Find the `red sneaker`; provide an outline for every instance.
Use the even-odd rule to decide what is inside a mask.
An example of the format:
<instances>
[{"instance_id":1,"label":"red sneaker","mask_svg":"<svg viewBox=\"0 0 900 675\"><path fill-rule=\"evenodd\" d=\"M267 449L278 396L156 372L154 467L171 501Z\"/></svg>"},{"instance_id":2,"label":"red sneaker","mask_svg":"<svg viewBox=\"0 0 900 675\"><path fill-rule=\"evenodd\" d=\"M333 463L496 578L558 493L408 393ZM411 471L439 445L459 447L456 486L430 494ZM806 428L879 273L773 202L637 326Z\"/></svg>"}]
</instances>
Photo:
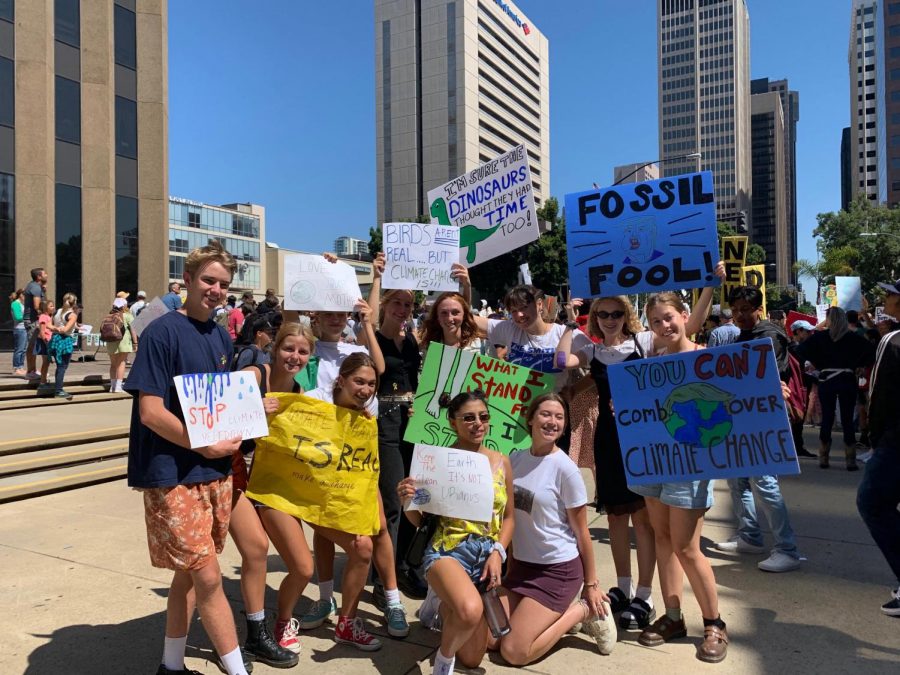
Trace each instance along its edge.
<instances>
[{"instance_id":1,"label":"red sneaker","mask_svg":"<svg viewBox=\"0 0 900 675\"><path fill-rule=\"evenodd\" d=\"M281 647L294 653L300 653L301 649L300 643L298 638L299 622L295 617L288 620L277 620L275 627L275 639Z\"/></svg>"},{"instance_id":2,"label":"red sneaker","mask_svg":"<svg viewBox=\"0 0 900 675\"><path fill-rule=\"evenodd\" d=\"M349 617L341 616L338 621L334 638L336 642L354 646L363 651L375 651L381 648L382 642L366 631L362 621L359 617Z\"/></svg>"}]
</instances>

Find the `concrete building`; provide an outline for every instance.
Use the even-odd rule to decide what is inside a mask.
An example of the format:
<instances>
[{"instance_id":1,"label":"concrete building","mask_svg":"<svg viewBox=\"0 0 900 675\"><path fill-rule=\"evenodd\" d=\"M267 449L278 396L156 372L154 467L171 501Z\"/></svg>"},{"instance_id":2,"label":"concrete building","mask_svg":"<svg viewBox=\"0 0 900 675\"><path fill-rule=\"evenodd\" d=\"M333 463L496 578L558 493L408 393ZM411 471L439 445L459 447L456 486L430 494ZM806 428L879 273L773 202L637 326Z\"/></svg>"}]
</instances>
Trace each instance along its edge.
<instances>
[{"instance_id":1,"label":"concrete building","mask_svg":"<svg viewBox=\"0 0 900 675\"><path fill-rule=\"evenodd\" d=\"M634 183L655 180L660 177L658 164L643 162L641 163L629 164L614 167L614 171L613 184L626 183Z\"/></svg>"},{"instance_id":2,"label":"concrete building","mask_svg":"<svg viewBox=\"0 0 900 675\"><path fill-rule=\"evenodd\" d=\"M369 252L367 241L362 240L347 236L342 236L335 239L334 246L334 251L337 256L342 257L357 257L368 256Z\"/></svg>"},{"instance_id":3,"label":"concrete building","mask_svg":"<svg viewBox=\"0 0 900 675\"><path fill-rule=\"evenodd\" d=\"M840 168L841 174L841 208L846 211L853 198L853 192L852 165L850 157L850 143L851 131L850 127L846 127L842 130L841 141Z\"/></svg>"},{"instance_id":4,"label":"concrete building","mask_svg":"<svg viewBox=\"0 0 900 675\"><path fill-rule=\"evenodd\" d=\"M275 244L267 242L265 246L266 276L267 287L276 289L278 295L283 298L285 293L284 280L284 260L286 256L302 253L317 255L321 252L300 251L282 248ZM355 259L348 259L340 258L355 270L363 297L367 297L373 281L373 265L371 261L363 261Z\"/></svg>"},{"instance_id":5,"label":"concrete building","mask_svg":"<svg viewBox=\"0 0 900 675\"><path fill-rule=\"evenodd\" d=\"M375 0L375 48L377 215L379 223L427 215L426 192L522 143L527 147L535 197L538 202L550 195L549 60L548 41L510 0Z\"/></svg>"},{"instance_id":6,"label":"concrete building","mask_svg":"<svg viewBox=\"0 0 900 675\"><path fill-rule=\"evenodd\" d=\"M876 51L876 17L878 10L878 0L854 0L851 12L851 23L848 55L850 86L850 150L853 197L863 192L870 200L883 202L887 199L884 181L879 181L879 163L885 160L878 153L878 123L880 102L878 98L877 83L879 67Z\"/></svg>"},{"instance_id":7,"label":"concrete building","mask_svg":"<svg viewBox=\"0 0 900 675\"><path fill-rule=\"evenodd\" d=\"M791 240L787 220L784 132L785 123L779 94L775 91L751 95L751 130L752 152L752 201L753 217L749 233L751 242L761 245L766 250L767 278L782 287L792 284Z\"/></svg>"},{"instance_id":8,"label":"concrete building","mask_svg":"<svg viewBox=\"0 0 900 675\"><path fill-rule=\"evenodd\" d=\"M879 150L884 149L882 154L885 177L884 183L887 204L892 207L900 204L900 1L880 2L876 24L876 50L880 52L877 94L881 95L883 115L879 117Z\"/></svg>"},{"instance_id":9,"label":"concrete building","mask_svg":"<svg viewBox=\"0 0 900 675\"><path fill-rule=\"evenodd\" d=\"M231 293L238 294L249 289L256 294L265 294L266 260L262 253L265 243L265 207L253 204L230 204L215 206L170 196L168 206L168 281L182 281L185 259L191 250L209 243L210 239L217 239L236 259L238 266L232 282ZM147 289L151 297L157 292Z\"/></svg>"},{"instance_id":10,"label":"concrete building","mask_svg":"<svg viewBox=\"0 0 900 675\"><path fill-rule=\"evenodd\" d=\"M30 280L29 269L43 266L49 273L48 297L58 299L66 292L75 292L84 305L84 322L98 326L118 290L164 290L166 282L167 136L167 6L165 0L117 0L110 2L68 0L0 1L0 292L4 297ZM6 328L9 310L6 302L0 304L0 327Z\"/></svg>"},{"instance_id":11,"label":"concrete building","mask_svg":"<svg viewBox=\"0 0 900 675\"><path fill-rule=\"evenodd\" d=\"M657 0L658 54L659 143L662 175L668 176L697 171L697 160L683 155L702 152L701 168L714 173L717 214L720 221L736 223L741 212L751 221L751 170L749 46L749 16L745 0Z\"/></svg>"}]
</instances>

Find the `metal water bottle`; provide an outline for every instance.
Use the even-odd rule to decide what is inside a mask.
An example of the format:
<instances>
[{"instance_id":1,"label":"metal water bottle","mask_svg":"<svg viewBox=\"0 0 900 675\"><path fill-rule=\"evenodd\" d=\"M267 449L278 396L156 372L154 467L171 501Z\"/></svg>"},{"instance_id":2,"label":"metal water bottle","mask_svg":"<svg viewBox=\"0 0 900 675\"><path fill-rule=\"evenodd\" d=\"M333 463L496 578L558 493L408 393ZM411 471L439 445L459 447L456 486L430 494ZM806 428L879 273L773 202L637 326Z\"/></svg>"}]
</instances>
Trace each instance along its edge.
<instances>
[{"instance_id":1,"label":"metal water bottle","mask_svg":"<svg viewBox=\"0 0 900 675\"><path fill-rule=\"evenodd\" d=\"M484 616L490 631L493 638L498 639L508 634L511 629L506 611L501 601L496 588L487 589L488 584L488 580L484 580L477 586L483 603Z\"/></svg>"}]
</instances>

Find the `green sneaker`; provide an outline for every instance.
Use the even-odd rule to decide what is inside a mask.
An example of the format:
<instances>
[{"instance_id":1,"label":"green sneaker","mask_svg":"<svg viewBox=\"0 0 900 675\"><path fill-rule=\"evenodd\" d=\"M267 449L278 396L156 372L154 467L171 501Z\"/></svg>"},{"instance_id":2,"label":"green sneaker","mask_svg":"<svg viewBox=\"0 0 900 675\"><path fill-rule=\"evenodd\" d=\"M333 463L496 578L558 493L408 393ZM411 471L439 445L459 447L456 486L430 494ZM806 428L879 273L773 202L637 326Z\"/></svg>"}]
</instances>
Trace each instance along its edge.
<instances>
[{"instance_id":1,"label":"green sneaker","mask_svg":"<svg viewBox=\"0 0 900 675\"><path fill-rule=\"evenodd\" d=\"M314 603L309 611L299 620L299 628L305 630L313 629L321 626L333 616L337 613L337 608L336 601L333 597L328 601L319 600Z\"/></svg>"},{"instance_id":2,"label":"green sneaker","mask_svg":"<svg viewBox=\"0 0 900 675\"><path fill-rule=\"evenodd\" d=\"M406 611L402 604L398 603L396 604L389 604L384 611L384 617L386 622L389 635L398 638L405 638L409 633L409 626L406 617Z\"/></svg>"}]
</instances>

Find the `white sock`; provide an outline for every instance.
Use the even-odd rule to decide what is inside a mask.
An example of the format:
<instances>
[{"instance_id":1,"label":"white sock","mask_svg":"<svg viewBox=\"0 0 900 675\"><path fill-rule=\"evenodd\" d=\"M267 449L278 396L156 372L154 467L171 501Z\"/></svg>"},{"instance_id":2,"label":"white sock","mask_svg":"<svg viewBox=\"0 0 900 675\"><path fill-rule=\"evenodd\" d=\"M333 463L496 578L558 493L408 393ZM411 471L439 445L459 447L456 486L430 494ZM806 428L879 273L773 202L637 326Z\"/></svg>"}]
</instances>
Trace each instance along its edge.
<instances>
[{"instance_id":1,"label":"white sock","mask_svg":"<svg viewBox=\"0 0 900 675\"><path fill-rule=\"evenodd\" d=\"M653 607L652 594L652 587L642 586L639 585L637 588L635 597L639 598L643 600L651 607Z\"/></svg>"},{"instance_id":2,"label":"white sock","mask_svg":"<svg viewBox=\"0 0 900 675\"><path fill-rule=\"evenodd\" d=\"M186 635L182 637L165 637L164 644L163 664L168 670L181 671L185 669L184 657L187 639Z\"/></svg>"},{"instance_id":3,"label":"white sock","mask_svg":"<svg viewBox=\"0 0 900 675\"><path fill-rule=\"evenodd\" d=\"M455 655L449 658L442 655L439 648L435 656L433 675L452 675L454 671Z\"/></svg>"},{"instance_id":4,"label":"white sock","mask_svg":"<svg viewBox=\"0 0 900 675\"><path fill-rule=\"evenodd\" d=\"M387 605L396 605L401 604L399 589L389 589L385 588L384 592Z\"/></svg>"},{"instance_id":5,"label":"white sock","mask_svg":"<svg viewBox=\"0 0 900 675\"><path fill-rule=\"evenodd\" d=\"M221 662L229 675L248 675L244 665L243 658L240 647L237 647L227 654L220 656Z\"/></svg>"},{"instance_id":6,"label":"white sock","mask_svg":"<svg viewBox=\"0 0 900 675\"><path fill-rule=\"evenodd\" d=\"M264 609L257 612L247 613L247 621L265 621L265 611Z\"/></svg>"},{"instance_id":7,"label":"white sock","mask_svg":"<svg viewBox=\"0 0 900 675\"><path fill-rule=\"evenodd\" d=\"M634 587L632 583L632 577L628 576L629 577L617 577L617 585L620 590L630 599L634 597Z\"/></svg>"},{"instance_id":8,"label":"white sock","mask_svg":"<svg viewBox=\"0 0 900 675\"><path fill-rule=\"evenodd\" d=\"M320 601L330 601L333 597L334 583L334 579L324 581L320 581L318 584L319 593L320 597Z\"/></svg>"}]
</instances>

